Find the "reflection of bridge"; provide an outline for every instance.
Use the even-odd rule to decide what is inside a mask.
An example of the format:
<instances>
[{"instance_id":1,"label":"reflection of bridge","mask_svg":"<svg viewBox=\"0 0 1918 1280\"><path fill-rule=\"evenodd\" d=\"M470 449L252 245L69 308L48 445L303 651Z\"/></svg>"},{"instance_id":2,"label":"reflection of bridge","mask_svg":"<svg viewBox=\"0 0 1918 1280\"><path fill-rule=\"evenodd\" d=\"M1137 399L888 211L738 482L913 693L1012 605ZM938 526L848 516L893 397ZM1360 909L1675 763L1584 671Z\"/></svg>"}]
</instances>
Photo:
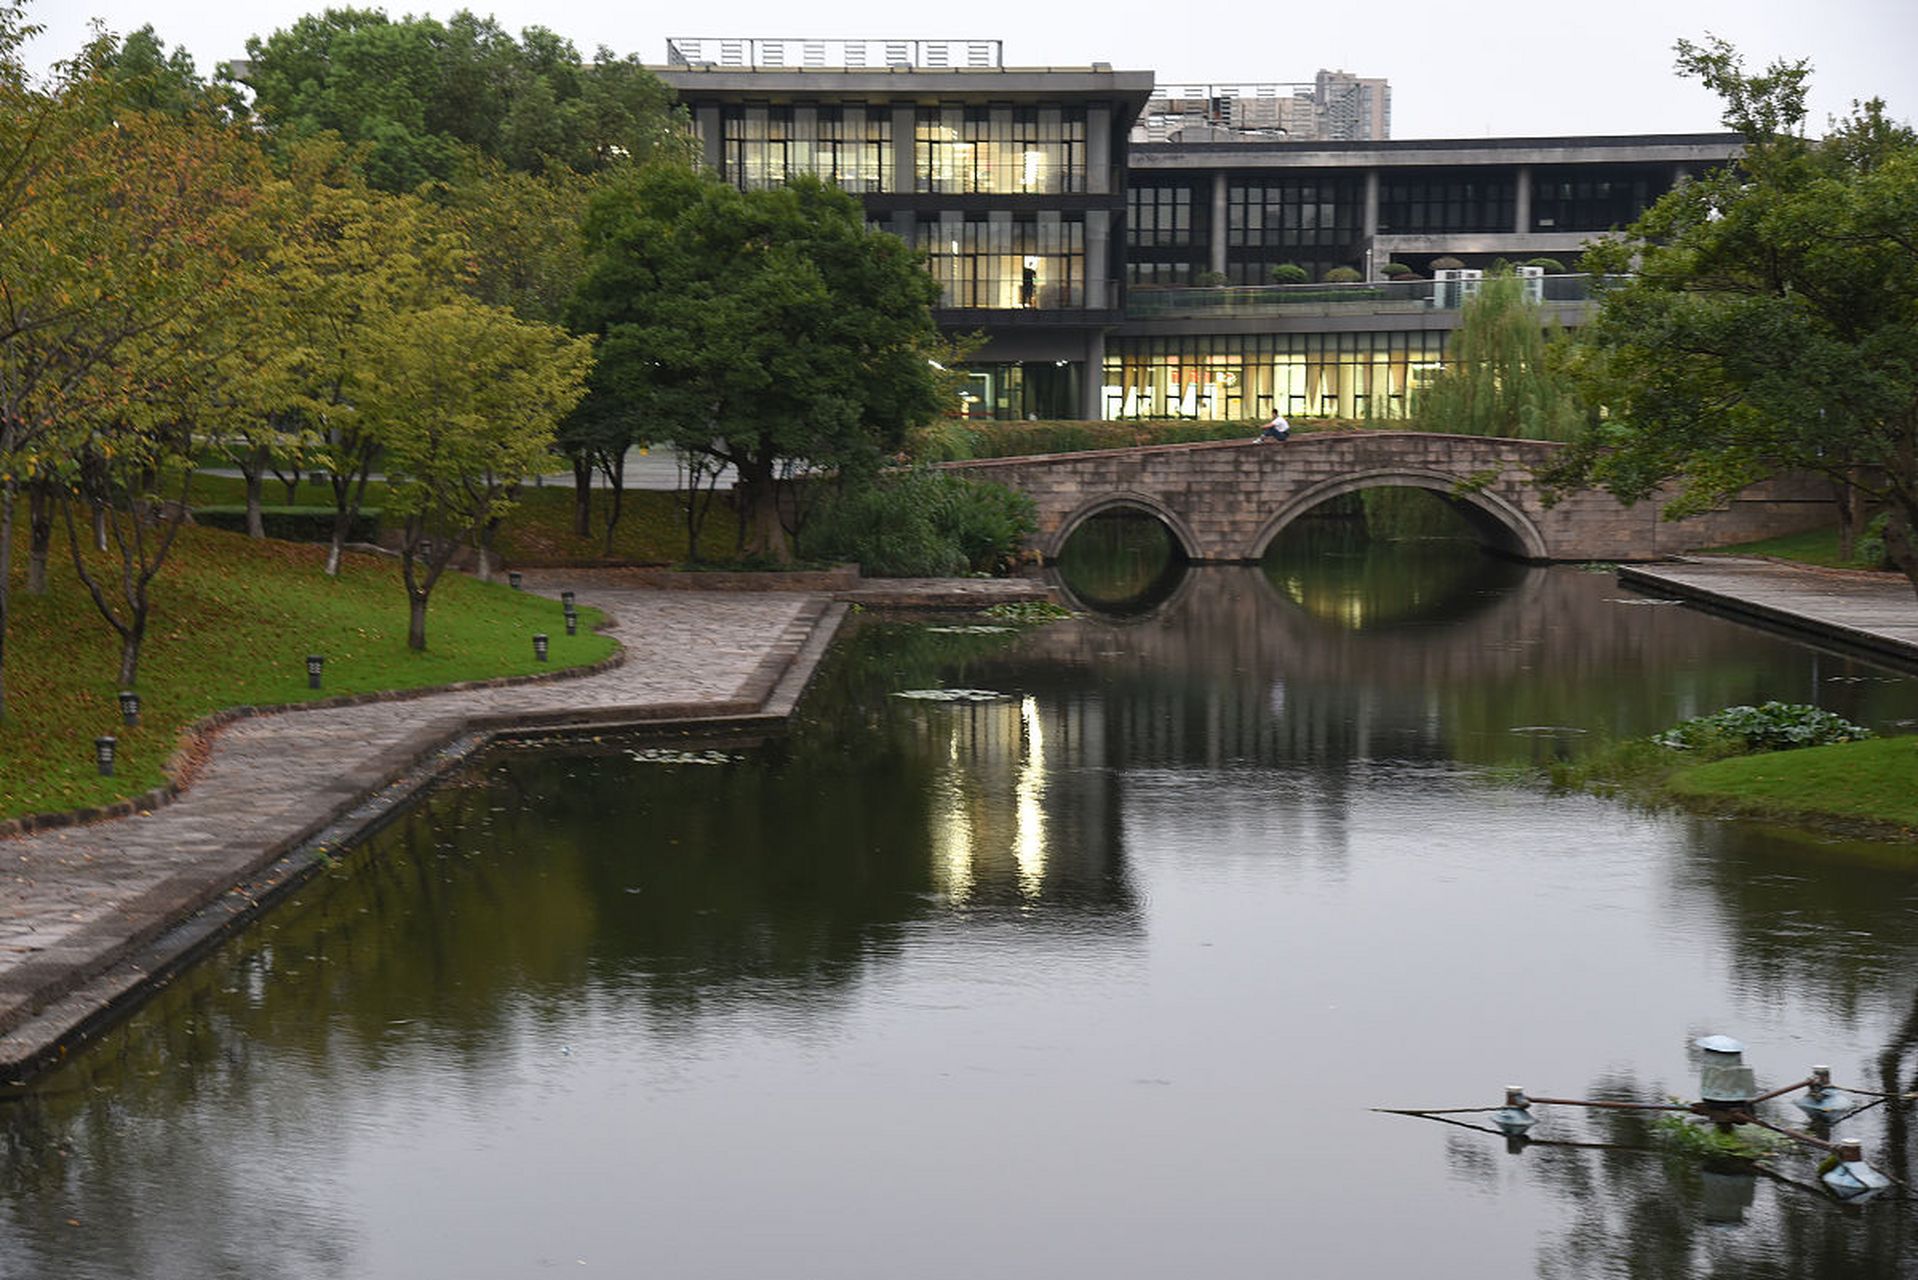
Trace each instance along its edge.
<instances>
[{"instance_id":1,"label":"reflection of bridge","mask_svg":"<svg viewBox=\"0 0 1918 1280\"><path fill-rule=\"evenodd\" d=\"M1819 526L1832 520L1829 496L1811 480L1769 481L1749 489L1725 509L1678 522L1661 521L1655 501L1628 508L1600 491L1576 492L1548 510L1530 479L1564 446L1547 442L1409 432L1364 431L1312 434L1278 446L1243 440L944 463L942 467L1002 483L1030 494L1037 505L1038 529L1032 544L1049 559L1057 556L1078 525L1113 509L1143 511L1163 521L1191 561L1257 561L1277 534L1300 515L1331 498L1369 488L1414 486L1443 494L1480 529L1487 542L1511 554L1538 560L1642 560L1692 548L1760 538Z\"/></svg>"}]
</instances>

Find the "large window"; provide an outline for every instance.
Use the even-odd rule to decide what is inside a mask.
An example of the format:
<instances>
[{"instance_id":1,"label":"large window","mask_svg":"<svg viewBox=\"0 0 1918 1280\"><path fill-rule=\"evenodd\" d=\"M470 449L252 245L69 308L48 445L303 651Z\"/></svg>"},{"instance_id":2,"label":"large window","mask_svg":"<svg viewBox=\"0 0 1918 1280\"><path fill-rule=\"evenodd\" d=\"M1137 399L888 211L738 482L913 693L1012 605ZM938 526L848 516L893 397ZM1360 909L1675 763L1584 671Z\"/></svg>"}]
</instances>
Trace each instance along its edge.
<instances>
[{"instance_id":1,"label":"large window","mask_svg":"<svg viewBox=\"0 0 1918 1280\"><path fill-rule=\"evenodd\" d=\"M916 191L933 193L1048 194L1086 191L1085 156L1086 117L1083 110L1058 107L980 107L945 105L918 109L915 131Z\"/></svg>"},{"instance_id":2,"label":"large window","mask_svg":"<svg viewBox=\"0 0 1918 1280\"><path fill-rule=\"evenodd\" d=\"M1166 247L1191 245L1193 237L1193 190L1184 186L1156 186L1135 184L1127 191L1127 245L1134 247Z\"/></svg>"},{"instance_id":3,"label":"large window","mask_svg":"<svg viewBox=\"0 0 1918 1280\"><path fill-rule=\"evenodd\" d=\"M1231 283L1253 285L1270 283L1270 268L1280 263L1297 263L1316 275L1333 266L1347 265L1358 253L1356 246L1362 227L1361 189L1356 179L1328 175L1321 178L1278 180L1237 179L1227 182L1226 270Z\"/></svg>"},{"instance_id":4,"label":"large window","mask_svg":"<svg viewBox=\"0 0 1918 1280\"><path fill-rule=\"evenodd\" d=\"M1581 171L1543 172L1535 175L1532 209L1533 229L1544 231L1597 231L1623 227L1634 221L1667 186L1668 175L1626 171L1595 178L1588 169Z\"/></svg>"},{"instance_id":5,"label":"large window","mask_svg":"<svg viewBox=\"0 0 1918 1280\"><path fill-rule=\"evenodd\" d=\"M1085 304L1084 216L1049 210L1020 216L1005 210L981 214L942 213L918 224L918 247L929 255L929 268L944 290L940 306L958 308L1039 309L1083 308Z\"/></svg>"},{"instance_id":6,"label":"large window","mask_svg":"<svg viewBox=\"0 0 1918 1280\"><path fill-rule=\"evenodd\" d=\"M726 108L723 119L724 171L728 180L746 191L776 187L799 175L812 175L851 192L890 192L896 188L892 166L890 109L880 105L832 104L814 107L750 106Z\"/></svg>"},{"instance_id":7,"label":"large window","mask_svg":"<svg viewBox=\"0 0 1918 1280\"><path fill-rule=\"evenodd\" d=\"M1145 287L1191 284L1205 270L1209 251L1210 187L1180 183L1135 183L1128 188L1125 241L1127 279L1130 284Z\"/></svg>"},{"instance_id":8,"label":"large window","mask_svg":"<svg viewBox=\"0 0 1918 1280\"><path fill-rule=\"evenodd\" d=\"M1410 412L1417 394L1441 368L1445 334L1437 332L1362 332L1354 333L1243 335L1110 339L1106 347L1102 418L1193 418L1224 421L1261 419L1278 409L1288 415L1354 418L1402 418Z\"/></svg>"},{"instance_id":9,"label":"large window","mask_svg":"<svg viewBox=\"0 0 1918 1280\"><path fill-rule=\"evenodd\" d=\"M1453 232L1511 232L1514 224L1515 184L1511 174L1492 171L1391 175L1380 184L1379 231L1390 234Z\"/></svg>"}]
</instances>

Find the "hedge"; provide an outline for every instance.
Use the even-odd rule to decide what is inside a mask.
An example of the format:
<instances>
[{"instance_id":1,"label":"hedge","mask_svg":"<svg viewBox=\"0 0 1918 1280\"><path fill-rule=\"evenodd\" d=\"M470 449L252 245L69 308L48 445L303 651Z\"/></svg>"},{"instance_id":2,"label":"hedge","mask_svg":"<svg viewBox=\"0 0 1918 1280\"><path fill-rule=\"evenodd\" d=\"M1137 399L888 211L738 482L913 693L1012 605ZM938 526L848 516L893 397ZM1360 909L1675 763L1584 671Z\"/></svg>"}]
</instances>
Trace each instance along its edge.
<instances>
[{"instance_id":1,"label":"hedge","mask_svg":"<svg viewBox=\"0 0 1918 1280\"><path fill-rule=\"evenodd\" d=\"M336 512L331 506L262 506L261 513L267 537L296 542L324 542L330 540ZM245 533L246 529L246 508L242 505L208 505L194 508L193 517L198 524L229 531ZM362 508L348 529L347 542L374 542L378 537L381 512L380 508Z\"/></svg>"}]
</instances>

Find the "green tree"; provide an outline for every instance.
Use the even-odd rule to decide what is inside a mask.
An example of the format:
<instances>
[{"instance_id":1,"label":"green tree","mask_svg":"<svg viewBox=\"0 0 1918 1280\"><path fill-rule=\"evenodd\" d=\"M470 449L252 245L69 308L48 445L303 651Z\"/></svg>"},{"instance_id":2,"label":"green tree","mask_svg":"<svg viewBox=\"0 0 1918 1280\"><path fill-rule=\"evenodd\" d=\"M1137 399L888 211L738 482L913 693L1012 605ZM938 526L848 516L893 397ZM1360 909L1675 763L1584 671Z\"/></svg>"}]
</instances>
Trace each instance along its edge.
<instances>
[{"instance_id":1,"label":"green tree","mask_svg":"<svg viewBox=\"0 0 1918 1280\"><path fill-rule=\"evenodd\" d=\"M597 197L587 223L590 264L573 309L575 328L602 335L588 407L640 417L683 452L734 467L741 483L743 548L749 554L788 560L798 513L789 478L803 468L867 473L901 448L906 428L932 419L942 404L936 359L943 349L929 310L939 291L917 257L895 236L867 231L860 207L849 195L811 180L749 194L677 166L656 165Z\"/></svg>"},{"instance_id":2,"label":"green tree","mask_svg":"<svg viewBox=\"0 0 1918 1280\"><path fill-rule=\"evenodd\" d=\"M517 41L494 21L461 10L445 23L424 16L395 19L378 10L343 8L303 17L289 27L247 42L249 58L240 78L254 91L254 110L287 141L330 131L359 149L369 183L388 192L412 191L428 181L453 182L468 157L475 152L524 172L539 173L556 164L584 173L648 159L662 152L689 158L691 141L667 89L636 60L601 49L589 66L569 42L542 28L528 28Z\"/></svg>"},{"instance_id":3,"label":"green tree","mask_svg":"<svg viewBox=\"0 0 1918 1280\"><path fill-rule=\"evenodd\" d=\"M1593 247L1586 259L1604 271L1621 271L1637 260L1636 278L1606 292L1598 316L1580 335L1578 359L1591 396L1608 411L1546 479L1556 488L1596 482L1627 502L1649 498L1673 482L1680 492L1663 510L1671 519L1717 505L1757 479L1791 469L1821 474L1888 513L1887 552L1918 588L1918 236L1918 135L1886 118L1881 101L1860 103L1820 141L1804 137L1806 62L1775 62L1761 74L1747 74L1735 50L1716 39L1701 45L1679 42L1677 66L1721 95L1726 123L1745 137L1740 164L1673 190L1646 212L1620 244Z\"/></svg>"},{"instance_id":4,"label":"green tree","mask_svg":"<svg viewBox=\"0 0 1918 1280\"><path fill-rule=\"evenodd\" d=\"M1420 430L1461 434L1560 440L1572 438L1587 418L1570 379L1556 368L1548 339L1548 322L1541 307L1527 298L1522 280L1508 271L1491 274L1462 309L1458 328L1451 335L1442 372L1417 399L1415 425Z\"/></svg>"},{"instance_id":5,"label":"green tree","mask_svg":"<svg viewBox=\"0 0 1918 1280\"><path fill-rule=\"evenodd\" d=\"M579 400L592 359L590 341L572 337L558 326L520 321L508 311L459 296L433 307L390 316L387 353L363 382L377 408L365 413L362 424L379 438L389 486L388 509L402 518L401 569L409 605L408 647L425 649L427 608L433 588L462 545L483 552L482 533L512 507L510 493L522 476L545 461L556 424Z\"/></svg>"}]
</instances>

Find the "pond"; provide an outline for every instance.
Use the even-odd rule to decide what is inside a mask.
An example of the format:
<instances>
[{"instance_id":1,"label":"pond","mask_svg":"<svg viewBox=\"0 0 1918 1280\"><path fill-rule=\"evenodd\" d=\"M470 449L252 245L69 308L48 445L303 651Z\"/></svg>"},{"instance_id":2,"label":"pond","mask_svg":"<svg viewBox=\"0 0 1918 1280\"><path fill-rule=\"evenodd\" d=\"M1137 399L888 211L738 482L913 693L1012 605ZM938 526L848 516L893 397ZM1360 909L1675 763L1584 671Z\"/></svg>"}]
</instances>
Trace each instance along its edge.
<instances>
[{"instance_id":1,"label":"pond","mask_svg":"<svg viewBox=\"0 0 1918 1280\"><path fill-rule=\"evenodd\" d=\"M1918 680L1625 591L1606 573L1512 565L1448 543L1368 543L1330 521L1251 568L1114 567L1080 587L1107 611L1031 630L864 618L835 651L785 736L611 739L497 752L449 782L73 1062L0 1107L0 1277L121 1277L914 1276L1891 1277L1918 1267L1909 1201L1850 1208L1776 1180L1729 1176L1667 1152L1642 1120L1553 1111L1517 1150L1492 1133L1372 1109L1493 1105L1508 1082L1554 1096L1690 1096L1698 1035L1735 1034L1767 1087L1829 1062L1841 1084L1910 1089L1918 1069L1918 885L1912 850L1850 845L1549 791L1532 767L1733 702L1811 699L1887 732L1918 722ZM1906 1116L1883 1108L1849 1122L1882 1169L1911 1176ZM999 695L957 703L893 696L946 686ZM1786 1154L1780 1172L1809 1182L1811 1162Z\"/></svg>"}]
</instances>

